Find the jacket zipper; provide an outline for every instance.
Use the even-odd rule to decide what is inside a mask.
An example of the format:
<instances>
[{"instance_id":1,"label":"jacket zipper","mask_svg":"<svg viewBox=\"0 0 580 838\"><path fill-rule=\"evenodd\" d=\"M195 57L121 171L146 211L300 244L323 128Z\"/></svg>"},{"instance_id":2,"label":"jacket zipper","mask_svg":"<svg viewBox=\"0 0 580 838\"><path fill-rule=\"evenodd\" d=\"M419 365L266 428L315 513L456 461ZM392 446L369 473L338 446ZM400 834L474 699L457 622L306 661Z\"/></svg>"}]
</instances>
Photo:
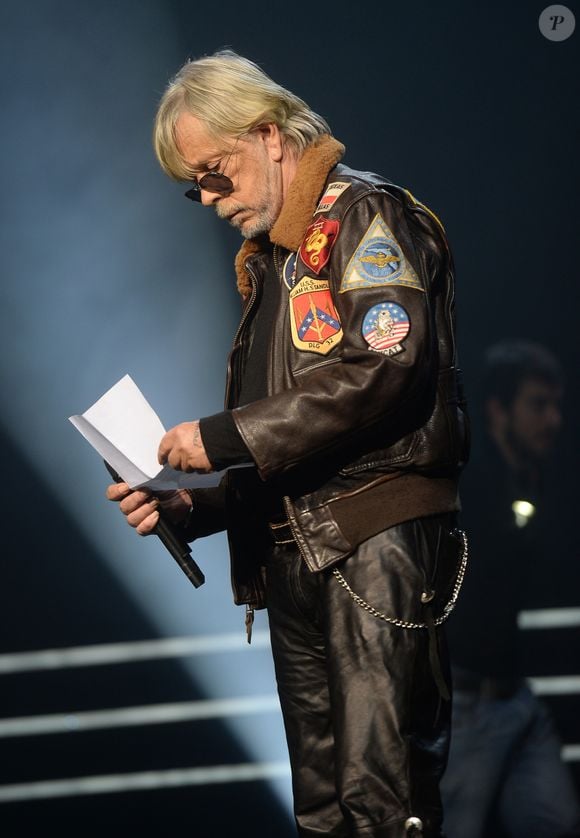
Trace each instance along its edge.
<instances>
[{"instance_id":1,"label":"jacket zipper","mask_svg":"<svg viewBox=\"0 0 580 838\"><path fill-rule=\"evenodd\" d=\"M246 261L244 266L251 280L252 290L236 332L234 338L232 346L232 352L228 363L226 383L226 409L230 409L231 405L232 365L234 351L235 352L239 351L239 341L249 315L257 297L258 280Z\"/></svg>"},{"instance_id":2,"label":"jacket zipper","mask_svg":"<svg viewBox=\"0 0 580 838\"><path fill-rule=\"evenodd\" d=\"M282 272L278 258L280 249L279 245L275 244L273 248L273 257L274 265L278 278L281 283L283 281Z\"/></svg>"},{"instance_id":3,"label":"jacket zipper","mask_svg":"<svg viewBox=\"0 0 580 838\"><path fill-rule=\"evenodd\" d=\"M251 280L252 290L234 337L232 348L228 365L226 383L226 409L230 409L231 405L232 397L231 389L232 385L232 375L233 359L234 353L239 352L240 348L240 339L250 313L255 303L257 297L258 281L255 274L246 261L244 266ZM245 626L246 637L249 645L251 643L255 609L254 604L258 599L256 591L254 589L254 602L246 603Z\"/></svg>"}]
</instances>

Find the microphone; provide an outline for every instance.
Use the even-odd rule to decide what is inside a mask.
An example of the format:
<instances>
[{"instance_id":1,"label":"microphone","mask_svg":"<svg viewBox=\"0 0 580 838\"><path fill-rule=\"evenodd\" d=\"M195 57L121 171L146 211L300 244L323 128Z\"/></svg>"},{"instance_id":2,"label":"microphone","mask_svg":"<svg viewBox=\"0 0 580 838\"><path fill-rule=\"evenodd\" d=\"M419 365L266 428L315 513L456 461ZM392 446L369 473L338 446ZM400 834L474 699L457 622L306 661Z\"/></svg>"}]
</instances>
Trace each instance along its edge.
<instances>
[{"instance_id":1,"label":"microphone","mask_svg":"<svg viewBox=\"0 0 580 838\"><path fill-rule=\"evenodd\" d=\"M159 509L159 519L154 531L191 583L198 589L205 581L205 576L191 555L191 549L189 545L176 531L172 524L163 517L163 511ZM108 472L116 483L124 482L122 477L113 469L108 462L104 461Z\"/></svg>"}]
</instances>

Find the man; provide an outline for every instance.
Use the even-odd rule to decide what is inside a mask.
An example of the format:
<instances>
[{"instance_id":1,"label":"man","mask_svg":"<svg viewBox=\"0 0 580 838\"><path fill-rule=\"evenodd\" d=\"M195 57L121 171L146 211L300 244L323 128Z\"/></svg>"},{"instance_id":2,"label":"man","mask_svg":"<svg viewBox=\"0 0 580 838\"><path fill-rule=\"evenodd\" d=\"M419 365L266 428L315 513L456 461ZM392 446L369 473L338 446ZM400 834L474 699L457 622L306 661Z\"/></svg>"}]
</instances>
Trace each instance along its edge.
<instances>
[{"instance_id":1,"label":"man","mask_svg":"<svg viewBox=\"0 0 580 838\"><path fill-rule=\"evenodd\" d=\"M464 421L455 366L453 272L444 230L436 217L405 190L377 176L338 165L344 151L324 121L300 99L275 83L254 64L228 51L185 64L164 94L157 116L154 143L162 167L172 178L194 181L188 194L237 227L246 239L235 263L244 310L229 362L225 412L172 428L160 442L159 459L178 469L207 471L247 462L256 468L231 470L219 489L177 494L165 502L190 539L228 528L235 602L246 605L249 631L254 609L267 605L278 687L291 759L296 821L301 836L440 836L441 810L438 783L446 758L449 719L448 666L438 627L453 604L464 565L464 538L455 528L458 471L465 456ZM121 484L107 491L140 534L149 534L157 522L159 500Z\"/></svg>"},{"instance_id":2,"label":"man","mask_svg":"<svg viewBox=\"0 0 580 838\"><path fill-rule=\"evenodd\" d=\"M461 601L449 624L451 658L454 665L454 717L450 761L442 785L445 808L445 832L451 838L493 838L504 832L514 838L558 838L580 834L579 810L571 780L560 756L560 744L546 709L525 684L520 664L517 615L533 592L533 573L539 571L543 590L556 573L557 534L562 522L556 519L554 528L549 521L549 489L546 472L561 425L562 372L556 358L541 345L520 341L504 341L493 346L486 352L482 388L485 434L462 485L462 521L469 534L472 560Z\"/></svg>"}]
</instances>

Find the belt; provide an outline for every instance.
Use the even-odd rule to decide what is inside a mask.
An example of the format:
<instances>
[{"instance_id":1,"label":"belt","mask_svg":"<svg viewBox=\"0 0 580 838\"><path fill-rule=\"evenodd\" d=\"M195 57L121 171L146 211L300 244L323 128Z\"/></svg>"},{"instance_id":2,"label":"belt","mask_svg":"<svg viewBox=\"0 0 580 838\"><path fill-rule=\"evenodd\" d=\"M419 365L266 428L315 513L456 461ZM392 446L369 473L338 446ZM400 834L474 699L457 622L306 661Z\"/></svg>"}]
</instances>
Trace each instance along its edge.
<instances>
[{"instance_id":1,"label":"belt","mask_svg":"<svg viewBox=\"0 0 580 838\"><path fill-rule=\"evenodd\" d=\"M481 698L490 700L511 698L523 684L522 678L508 677L497 677L483 676L477 673L465 670L458 670L454 668L452 678L454 690L461 692L471 693Z\"/></svg>"},{"instance_id":2,"label":"belt","mask_svg":"<svg viewBox=\"0 0 580 838\"><path fill-rule=\"evenodd\" d=\"M295 543L295 539L288 520L282 520L280 521L276 521L268 522L268 526L272 539L276 545Z\"/></svg>"}]
</instances>

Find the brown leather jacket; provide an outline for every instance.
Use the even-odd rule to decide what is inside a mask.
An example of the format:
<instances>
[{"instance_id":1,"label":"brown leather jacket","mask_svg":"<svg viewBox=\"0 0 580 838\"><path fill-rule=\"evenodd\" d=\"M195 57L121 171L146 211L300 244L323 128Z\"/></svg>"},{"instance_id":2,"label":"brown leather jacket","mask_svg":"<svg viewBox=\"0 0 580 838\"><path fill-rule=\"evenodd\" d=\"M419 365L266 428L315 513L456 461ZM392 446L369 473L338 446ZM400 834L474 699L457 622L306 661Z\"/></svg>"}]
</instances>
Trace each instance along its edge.
<instances>
[{"instance_id":1,"label":"brown leather jacket","mask_svg":"<svg viewBox=\"0 0 580 838\"><path fill-rule=\"evenodd\" d=\"M246 303L229 362L226 403L267 487L284 498L284 507L302 554L312 572L320 571L349 556L363 540L401 521L458 509L457 476L467 457L467 422L456 369L453 266L443 227L434 214L407 191L373 174L357 172L338 164L344 148L328 135L305 151L280 215L267 241L245 241L236 261L238 285ZM225 519L230 543L234 601L262 608L264 601L254 497L245 497L245 477L242 470L229 472ZM239 379L252 333L253 314L259 305L262 281L273 260L282 285L281 301L273 327L268 370L268 398L236 408ZM217 529L219 516L205 515L204 532ZM204 534L198 525L193 535Z\"/></svg>"}]
</instances>

